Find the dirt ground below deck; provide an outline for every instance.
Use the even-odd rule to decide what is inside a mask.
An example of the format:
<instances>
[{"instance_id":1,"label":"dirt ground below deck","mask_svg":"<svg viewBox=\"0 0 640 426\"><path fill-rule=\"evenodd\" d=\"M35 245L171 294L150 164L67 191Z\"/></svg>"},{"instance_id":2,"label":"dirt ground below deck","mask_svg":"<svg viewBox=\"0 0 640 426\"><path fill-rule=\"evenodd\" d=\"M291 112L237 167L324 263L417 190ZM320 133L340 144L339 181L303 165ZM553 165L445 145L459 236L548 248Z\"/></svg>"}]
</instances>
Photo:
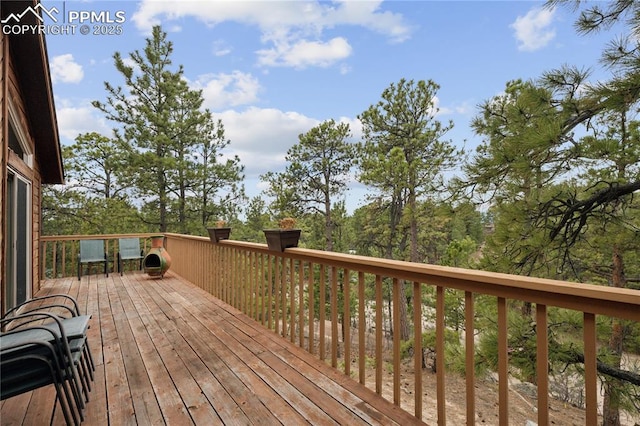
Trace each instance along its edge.
<instances>
[{"instance_id":1,"label":"dirt ground below deck","mask_svg":"<svg viewBox=\"0 0 640 426\"><path fill-rule=\"evenodd\" d=\"M509 393L509 424L518 426L537 424L537 403L535 387L525 384L516 384L511 386ZM498 383L489 379L482 380L476 379L476 415L475 424L498 425ZM446 409L446 416L447 424L458 425L466 424L466 411L465 398L466 386L464 378L447 372L445 388L447 404ZM584 410L551 398L549 412L550 424L566 426L581 426L585 424L585 414ZM436 375L428 370L423 370L423 420L428 424L437 425L436 384ZM412 365L403 364L403 373L401 377L401 407L413 414L415 397L413 393L414 385ZM393 374L383 370L383 393L387 399L393 401ZM366 385L375 391L375 370L367 371ZM624 418L622 424L626 426L640 425L640 417L634 419Z\"/></svg>"}]
</instances>

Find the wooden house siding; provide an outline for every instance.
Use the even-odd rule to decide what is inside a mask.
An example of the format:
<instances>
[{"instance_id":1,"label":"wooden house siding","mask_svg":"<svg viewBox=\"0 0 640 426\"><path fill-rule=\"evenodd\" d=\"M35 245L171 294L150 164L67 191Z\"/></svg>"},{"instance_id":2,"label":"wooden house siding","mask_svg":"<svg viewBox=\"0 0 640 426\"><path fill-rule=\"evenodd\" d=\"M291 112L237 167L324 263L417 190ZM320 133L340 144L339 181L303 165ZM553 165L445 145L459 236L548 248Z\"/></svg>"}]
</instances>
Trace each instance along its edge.
<instances>
[{"instance_id":1,"label":"wooden house siding","mask_svg":"<svg viewBox=\"0 0 640 426\"><path fill-rule=\"evenodd\" d=\"M27 270L19 269L24 278L23 270L30 281L30 295L37 293L40 288L40 253L42 194L42 184L64 183L64 175L46 46L44 36L16 35L6 35L0 32L0 130L2 138L0 145L0 173L2 177L0 192L0 278L0 314L4 311L7 300L10 266L7 261L9 250L14 250L8 240L9 213L8 208L9 174L19 176L21 181L27 183L29 198L21 200L22 212L28 212L27 227L31 231L26 248L28 257ZM20 135L20 139L32 157L26 162L9 148L10 124ZM20 13L39 2L38 0L26 0L3 3L0 18L4 18L11 13ZM21 236L28 234L22 231Z\"/></svg>"},{"instance_id":2,"label":"wooden house siding","mask_svg":"<svg viewBox=\"0 0 640 426\"><path fill-rule=\"evenodd\" d=\"M32 224L32 260L32 294L36 294L41 289L40 264L40 257L39 253L40 247L40 230L42 205L41 204L41 182L40 175L37 174L38 178L32 182L32 196L33 202L32 215L33 219Z\"/></svg>"},{"instance_id":3,"label":"wooden house siding","mask_svg":"<svg viewBox=\"0 0 640 426\"><path fill-rule=\"evenodd\" d=\"M0 31L0 141L1 139L0 148L0 218L0 303L0 312L3 311L5 292L5 267L6 257L4 256L5 250L5 236L6 216L5 197L7 182L7 164L6 164L8 144L8 127L5 121L7 114L7 104L5 95L6 91L5 64L5 50L8 46L5 41L5 37Z\"/></svg>"},{"instance_id":4,"label":"wooden house siding","mask_svg":"<svg viewBox=\"0 0 640 426\"><path fill-rule=\"evenodd\" d=\"M35 294L40 289L39 264L40 227L41 207L41 177L39 171L39 158L35 156L36 148L36 142L31 130L33 124L29 120L25 103L26 96L21 87L18 78L18 74L13 61L9 60L5 62L8 68L7 79L7 103L10 99L13 106L17 111L17 117L18 121L13 124L20 128L21 132L25 137L29 151L34 154L32 166L27 165L20 157L8 150L8 165L30 183L31 189L31 201L30 205L31 215L31 278L31 294ZM9 59L18 53L10 50Z\"/></svg>"}]
</instances>

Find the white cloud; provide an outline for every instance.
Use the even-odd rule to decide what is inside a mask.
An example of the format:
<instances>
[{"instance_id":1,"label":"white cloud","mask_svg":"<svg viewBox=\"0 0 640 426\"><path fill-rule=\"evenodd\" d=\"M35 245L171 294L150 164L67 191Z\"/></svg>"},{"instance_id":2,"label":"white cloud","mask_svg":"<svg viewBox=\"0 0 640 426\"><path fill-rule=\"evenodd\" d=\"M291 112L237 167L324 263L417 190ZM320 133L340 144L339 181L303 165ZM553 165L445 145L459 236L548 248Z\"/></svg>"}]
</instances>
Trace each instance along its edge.
<instances>
[{"instance_id":1,"label":"white cloud","mask_svg":"<svg viewBox=\"0 0 640 426\"><path fill-rule=\"evenodd\" d=\"M541 9L531 9L524 17L518 16L514 23L509 26L515 30L515 36L518 42L518 49L522 51L533 51L538 50L548 45L552 41L556 34L554 29L550 27L553 21L555 10Z\"/></svg>"},{"instance_id":2,"label":"white cloud","mask_svg":"<svg viewBox=\"0 0 640 426\"><path fill-rule=\"evenodd\" d=\"M146 0L141 2L132 20L141 31L149 32L151 27L165 21L173 21L187 17L192 17L213 26L223 22L231 21L260 28L262 34L261 41L267 47L257 51L258 63L264 66L289 66L299 68L314 66L326 67L349 57L353 50L344 36L335 36L329 39L323 36L326 29L335 31L338 26L358 26L383 35L393 42L400 42L409 38L412 30L405 22L403 15L379 10L383 1L335 1L330 3L315 1L269 1L237 2L227 1L199 2L193 1L173 2ZM213 49L217 52L226 53L226 49Z\"/></svg>"},{"instance_id":3,"label":"white cloud","mask_svg":"<svg viewBox=\"0 0 640 426\"><path fill-rule=\"evenodd\" d=\"M401 42L410 38L412 28L405 23L402 15L386 11L384 12L380 11L380 6L383 2L382 0L370 1L360 1L341 0L334 2L340 5L336 8L330 8L327 13L326 18L327 26L340 25L358 25L387 36L394 42Z\"/></svg>"},{"instance_id":4,"label":"white cloud","mask_svg":"<svg viewBox=\"0 0 640 426\"><path fill-rule=\"evenodd\" d=\"M80 134L91 132L96 132L108 137L112 137L112 128L106 123L104 118L98 115L95 108L88 104L84 106L73 106L64 100L60 103L63 106L58 107L56 112L59 131L63 143L73 143L76 137Z\"/></svg>"},{"instance_id":5,"label":"white cloud","mask_svg":"<svg viewBox=\"0 0 640 426\"><path fill-rule=\"evenodd\" d=\"M466 115L467 115L471 114L475 112L475 105L474 105L469 101L463 101L463 102L455 106L454 109L457 114Z\"/></svg>"},{"instance_id":6,"label":"white cloud","mask_svg":"<svg viewBox=\"0 0 640 426\"><path fill-rule=\"evenodd\" d=\"M255 107L250 107L243 111L234 111L230 110L213 115L216 119L220 118L224 124L226 137L230 140L230 144L226 151L230 155L238 155L245 169L248 178L255 177L268 171L282 171L286 165L285 158L287 150L292 146L297 143L299 134L305 133L318 124L319 121L295 112L286 112L275 109L263 109Z\"/></svg>"},{"instance_id":7,"label":"white cloud","mask_svg":"<svg viewBox=\"0 0 640 426\"><path fill-rule=\"evenodd\" d=\"M203 90L204 106L212 110L217 110L242 105L246 105L257 101L260 85L257 79L250 74L237 71L228 74L222 73L201 75L191 85L192 89Z\"/></svg>"},{"instance_id":8,"label":"white cloud","mask_svg":"<svg viewBox=\"0 0 640 426\"><path fill-rule=\"evenodd\" d=\"M259 50L257 53L259 58L258 62L260 65L273 66L287 66L302 69L310 66L327 67L338 61L346 58L351 55L352 49L347 40L341 37L336 37L327 42L300 40L291 45L286 42L277 43L275 48L264 50Z\"/></svg>"},{"instance_id":9,"label":"white cloud","mask_svg":"<svg viewBox=\"0 0 640 426\"><path fill-rule=\"evenodd\" d=\"M350 129L351 137L347 142L356 142L361 141L363 136L362 126L362 122L357 118L341 117L335 121L339 123L344 123L348 124Z\"/></svg>"},{"instance_id":10,"label":"white cloud","mask_svg":"<svg viewBox=\"0 0 640 426\"><path fill-rule=\"evenodd\" d=\"M78 83L83 79L84 75L82 66L75 61L72 54L66 54L62 55L56 56L50 61L50 70L52 81L55 83L59 82L64 83Z\"/></svg>"},{"instance_id":11,"label":"white cloud","mask_svg":"<svg viewBox=\"0 0 640 426\"><path fill-rule=\"evenodd\" d=\"M227 55L227 54L231 53L232 49L231 48L226 41L222 40L216 40L212 42L212 51L213 55L218 57Z\"/></svg>"}]
</instances>

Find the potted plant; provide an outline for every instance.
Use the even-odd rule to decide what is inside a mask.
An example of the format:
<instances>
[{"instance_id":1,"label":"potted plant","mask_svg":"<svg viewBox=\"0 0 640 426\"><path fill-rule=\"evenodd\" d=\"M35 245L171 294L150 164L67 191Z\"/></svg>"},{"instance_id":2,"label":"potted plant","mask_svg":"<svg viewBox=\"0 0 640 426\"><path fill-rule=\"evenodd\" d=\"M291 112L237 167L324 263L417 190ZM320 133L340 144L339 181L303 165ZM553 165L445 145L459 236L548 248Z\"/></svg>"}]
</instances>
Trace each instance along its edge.
<instances>
[{"instance_id":1,"label":"potted plant","mask_svg":"<svg viewBox=\"0 0 640 426\"><path fill-rule=\"evenodd\" d=\"M273 251L283 252L286 248L297 247L301 232L301 229L294 229L296 222L295 218L287 217L279 220L279 229L266 229L264 232L267 242L268 248Z\"/></svg>"},{"instance_id":2,"label":"potted plant","mask_svg":"<svg viewBox=\"0 0 640 426\"><path fill-rule=\"evenodd\" d=\"M225 226L227 222L221 219L216 222L216 228L208 228L208 232L212 243L217 243L221 240L229 239L231 228Z\"/></svg>"}]
</instances>

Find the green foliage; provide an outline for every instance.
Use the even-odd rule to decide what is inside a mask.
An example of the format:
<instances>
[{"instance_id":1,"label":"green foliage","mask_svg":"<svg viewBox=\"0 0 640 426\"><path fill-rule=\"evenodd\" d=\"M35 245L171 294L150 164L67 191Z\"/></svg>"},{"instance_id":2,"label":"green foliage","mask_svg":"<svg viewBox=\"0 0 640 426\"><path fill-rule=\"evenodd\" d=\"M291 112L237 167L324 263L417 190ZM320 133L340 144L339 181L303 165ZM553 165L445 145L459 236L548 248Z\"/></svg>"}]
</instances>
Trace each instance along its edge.
<instances>
[{"instance_id":1,"label":"green foliage","mask_svg":"<svg viewBox=\"0 0 640 426\"><path fill-rule=\"evenodd\" d=\"M83 193L64 186L43 186L42 213L43 234L47 235L75 235L109 233L146 232L151 231L139 218L137 209L125 200L117 198L109 198L87 197Z\"/></svg>"},{"instance_id":2,"label":"green foliage","mask_svg":"<svg viewBox=\"0 0 640 426\"><path fill-rule=\"evenodd\" d=\"M447 247L442 263L443 265L456 267L471 268L474 264L473 256L477 249L477 244L471 237L466 236L461 240L452 240Z\"/></svg>"},{"instance_id":3,"label":"green foliage","mask_svg":"<svg viewBox=\"0 0 640 426\"><path fill-rule=\"evenodd\" d=\"M155 225L159 231L194 232L204 234L206 226L221 216L230 216L237 213L237 203L244 201L243 169L237 156L220 163L221 151L230 143L225 138L222 123L214 121L210 112L202 107L203 99L201 91L189 89L181 66L175 70L171 69L172 44L159 26L155 26L143 52L137 50L131 53L127 63L117 51L113 57L116 68L123 77L126 89L104 82L108 94L106 102L94 101L93 105L118 126L114 131L126 162L122 171L122 180L130 185L129 189L142 207L140 211L144 222Z\"/></svg>"},{"instance_id":4,"label":"green foliage","mask_svg":"<svg viewBox=\"0 0 640 426\"><path fill-rule=\"evenodd\" d=\"M269 228L270 219L266 207L265 201L259 197L253 197L249 202L245 211L245 220L243 221L234 218L226 224L232 228L231 238L241 241L258 242L263 243L265 239L263 230Z\"/></svg>"},{"instance_id":5,"label":"green foliage","mask_svg":"<svg viewBox=\"0 0 640 426\"><path fill-rule=\"evenodd\" d=\"M346 141L350 136L350 129L348 123L336 123L332 118L311 129L306 133L299 135L299 142L288 150L286 158L289 164L284 172L280 173L269 172L260 178L269 184L267 195L275 198L271 208L278 217L290 216L299 218L304 214L309 214L323 220L323 243L319 248L334 251L335 232L337 223L333 216L335 208L335 198L343 195L347 189L349 174L353 164L355 151L353 145Z\"/></svg>"},{"instance_id":6,"label":"green foliage","mask_svg":"<svg viewBox=\"0 0 640 426\"><path fill-rule=\"evenodd\" d=\"M364 143L359 145L358 165L360 182L373 188L379 193L373 197L375 207L386 221L383 226L389 231L381 235L378 244L384 247L385 257L390 258L400 254L404 260L418 261L418 202L423 197L434 199L444 191L444 173L456 165L462 153L454 148L451 142L442 139L453 126L452 121L445 125L435 119L437 111L435 100L439 86L432 81L417 81L401 79L397 84L393 83L383 91L381 101L371 106L358 117L362 123ZM393 253L395 247L399 247L399 253ZM404 226L409 232L402 232ZM404 254L406 246L410 251Z\"/></svg>"},{"instance_id":7,"label":"green foliage","mask_svg":"<svg viewBox=\"0 0 640 426\"><path fill-rule=\"evenodd\" d=\"M45 235L144 232L146 228L139 218L138 211L129 201L129 193L126 182L123 178L124 158L116 141L94 133L78 135L74 144L63 148L63 160L65 164L67 185L44 186L42 203L43 223L43 231Z\"/></svg>"},{"instance_id":8,"label":"green foliage","mask_svg":"<svg viewBox=\"0 0 640 426\"><path fill-rule=\"evenodd\" d=\"M461 337L459 333L449 329L445 329L445 366L447 370L460 374L465 374L465 356L464 347L461 342ZM425 366L428 359L431 360L431 367L435 372L436 352L436 330L428 330L423 333L422 336L423 359ZM400 355L403 360L414 356L414 339L409 339L401 343ZM478 365L479 372L484 370Z\"/></svg>"},{"instance_id":9,"label":"green foliage","mask_svg":"<svg viewBox=\"0 0 640 426\"><path fill-rule=\"evenodd\" d=\"M244 198L242 167L237 157L221 161L222 151L228 144L221 121L214 121L210 112L201 108L203 100L201 92L188 89L181 66L175 71L170 70L173 47L159 27L155 27L143 53L135 50L129 57L136 66L129 66L118 52L114 54L114 63L124 80L127 89L104 83L108 94L106 103L96 101L92 104L119 127L114 128L115 140L93 133L79 135L74 144L64 149L63 154L68 184L63 188L45 188L43 200L45 234L61 233L80 234L166 231L204 235L208 226L220 217L234 218Z\"/></svg>"}]
</instances>

